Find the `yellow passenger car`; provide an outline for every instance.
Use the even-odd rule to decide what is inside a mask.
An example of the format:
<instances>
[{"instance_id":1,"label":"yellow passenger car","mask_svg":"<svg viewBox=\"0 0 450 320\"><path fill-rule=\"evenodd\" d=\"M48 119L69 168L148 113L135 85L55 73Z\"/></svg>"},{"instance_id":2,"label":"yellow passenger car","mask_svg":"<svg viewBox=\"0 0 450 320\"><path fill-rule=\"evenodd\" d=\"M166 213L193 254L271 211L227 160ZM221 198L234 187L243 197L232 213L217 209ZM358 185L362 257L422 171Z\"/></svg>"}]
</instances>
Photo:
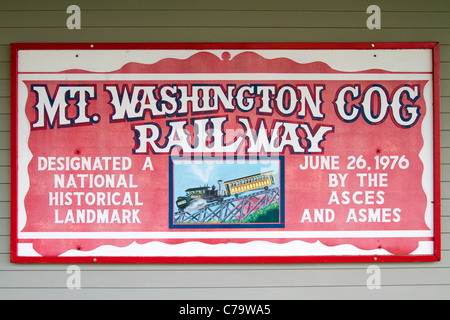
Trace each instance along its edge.
<instances>
[{"instance_id":1,"label":"yellow passenger car","mask_svg":"<svg viewBox=\"0 0 450 320\"><path fill-rule=\"evenodd\" d=\"M228 181L224 182L224 187L228 197L230 195L235 195L243 192L255 190L263 188L267 188L270 186L275 184L275 179L273 170L268 172L262 173Z\"/></svg>"}]
</instances>

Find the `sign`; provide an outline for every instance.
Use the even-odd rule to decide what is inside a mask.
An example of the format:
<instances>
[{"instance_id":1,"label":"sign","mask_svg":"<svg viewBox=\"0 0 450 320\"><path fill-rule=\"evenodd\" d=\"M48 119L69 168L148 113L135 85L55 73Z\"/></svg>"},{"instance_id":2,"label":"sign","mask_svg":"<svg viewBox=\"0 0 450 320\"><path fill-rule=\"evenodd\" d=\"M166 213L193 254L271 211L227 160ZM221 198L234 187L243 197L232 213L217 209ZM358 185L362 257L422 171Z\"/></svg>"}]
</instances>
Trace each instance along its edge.
<instances>
[{"instance_id":1,"label":"sign","mask_svg":"<svg viewBox=\"0 0 450 320\"><path fill-rule=\"evenodd\" d=\"M439 112L439 56L437 43L355 44L12 44L12 169L11 262L90 262L94 263L179 262L336 262L435 261L440 259Z\"/></svg>"}]
</instances>

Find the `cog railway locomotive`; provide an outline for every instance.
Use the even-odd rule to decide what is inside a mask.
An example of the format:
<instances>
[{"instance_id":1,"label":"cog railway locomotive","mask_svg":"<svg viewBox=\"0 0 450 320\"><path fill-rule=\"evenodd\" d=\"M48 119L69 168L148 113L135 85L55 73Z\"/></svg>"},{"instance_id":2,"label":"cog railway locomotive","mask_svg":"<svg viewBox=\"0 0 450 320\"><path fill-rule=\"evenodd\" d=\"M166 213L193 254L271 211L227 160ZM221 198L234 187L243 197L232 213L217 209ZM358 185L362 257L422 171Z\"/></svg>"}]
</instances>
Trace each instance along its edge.
<instances>
[{"instance_id":1,"label":"cog railway locomotive","mask_svg":"<svg viewBox=\"0 0 450 320\"><path fill-rule=\"evenodd\" d=\"M176 201L177 207L182 211L186 209L192 202L202 199L204 204L217 201L221 202L226 198L232 196L238 197L241 193L263 189L268 189L270 186L275 185L274 171L272 171L262 173L239 178L223 182L222 180L218 180L218 188L214 185L210 187L208 186L185 189L186 195L184 196L179 196Z\"/></svg>"}]
</instances>

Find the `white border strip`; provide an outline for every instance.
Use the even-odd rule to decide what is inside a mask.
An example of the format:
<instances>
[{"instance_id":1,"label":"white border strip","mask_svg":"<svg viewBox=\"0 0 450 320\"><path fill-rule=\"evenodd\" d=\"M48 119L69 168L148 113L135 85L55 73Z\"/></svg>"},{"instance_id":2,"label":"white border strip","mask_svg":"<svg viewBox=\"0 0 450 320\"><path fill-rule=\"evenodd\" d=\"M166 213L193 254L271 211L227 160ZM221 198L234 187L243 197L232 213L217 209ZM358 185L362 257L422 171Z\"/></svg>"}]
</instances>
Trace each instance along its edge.
<instances>
[{"instance_id":1,"label":"white border strip","mask_svg":"<svg viewBox=\"0 0 450 320\"><path fill-rule=\"evenodd\" d=\"M234 73L219 73L215 74L199 73L145 73L133 74L111 73L63 73L59 74L51 73L19 73L19 81L31 80L33 81L48 80L71 81L81 81L85 80L92 81L101 81L105 82L112 81L142 81L144 80L153 81L183 80L190 81L209 80L220 81L240 80L263 81L284 81L321 80L369 80L432 80L432 73L244 73L240 74Z\"/></svg>"},{"instance_id":2,"label":"white border strip","mask_svg":"<svg viewBox=\"0 0 450 320\"><path fill-rule=\"evenodd\" d=\"M228 231L224 232L205 232L201 231L197 232L20 232L18 239L279 239L286 238L290 239L329 238L420 238L433 237L433 230L392 230L378 231L380 230L370 231L350 230L348 231L284 231L280 232L276 231L232 232Z\"/></svg>"},{"instance_id":3,"label":"white border strip","mask_svg":"<svg viewBox=\"0 0 450 320\"><path fill-rule=\"evenodd\" d=\"M214 54L218 59L222 60L222 54L226 52L230 53L230 60L234 59L240 53L249 52L257 54L266 59L284 58L300 64L306 64L316 62L323 62L335 70L350 72L373 69L381 69L396 72L410 71L421 72L429 72L433 70L432 49L428 48L416 49L290 49L196 49L134 49L128 50L112 49L77 49L59 50L53 49L19 50L19 71L38 72L58 72L70 69L82 69L93 72L108 72L118 70L126 64L132 62L144 64L153 64L165 59L177 59L181 61L201 52Z\"/></svg>"}]
</instances>

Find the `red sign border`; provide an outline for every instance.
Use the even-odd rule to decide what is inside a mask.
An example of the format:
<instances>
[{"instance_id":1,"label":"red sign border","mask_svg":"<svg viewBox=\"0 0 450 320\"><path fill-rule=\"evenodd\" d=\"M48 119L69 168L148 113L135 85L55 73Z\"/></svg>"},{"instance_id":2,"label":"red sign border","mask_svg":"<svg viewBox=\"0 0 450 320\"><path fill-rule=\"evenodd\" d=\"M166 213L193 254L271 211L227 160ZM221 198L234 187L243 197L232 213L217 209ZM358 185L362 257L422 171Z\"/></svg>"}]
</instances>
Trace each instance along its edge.
<instances>
[{"instance_id":1,"label":"red sign border","mask_svg":"<svg viewBox=\"0 0 450 320\"><path fill-rule=\"evenodd\" d=\"M367 263L390 262L426 262L441 261L441 223L440 219L441 207L440 162L440 57L438 42L395 42L389 43L369 42L367 43L11 43L10 61L11 69L10 77L11 81L11 205L10 259L11 263L196 263L200 264L207 263ZM434 217L434 254L428 255L401 256L397 255L388 256L380 255L356 256L289 256L235 257L103 257L28 257L18 256L18 221L17 217L18 207L18 127L17 123L18 93L18 54L20 50L78 50L111 50L126 49L130 50L147 49L193 49L197 50L232 49L246 49L250 50L265 49L336 49L370 50L389 49L432 49L433 81L433 153Z\"/></svg>"}]
</instances>

